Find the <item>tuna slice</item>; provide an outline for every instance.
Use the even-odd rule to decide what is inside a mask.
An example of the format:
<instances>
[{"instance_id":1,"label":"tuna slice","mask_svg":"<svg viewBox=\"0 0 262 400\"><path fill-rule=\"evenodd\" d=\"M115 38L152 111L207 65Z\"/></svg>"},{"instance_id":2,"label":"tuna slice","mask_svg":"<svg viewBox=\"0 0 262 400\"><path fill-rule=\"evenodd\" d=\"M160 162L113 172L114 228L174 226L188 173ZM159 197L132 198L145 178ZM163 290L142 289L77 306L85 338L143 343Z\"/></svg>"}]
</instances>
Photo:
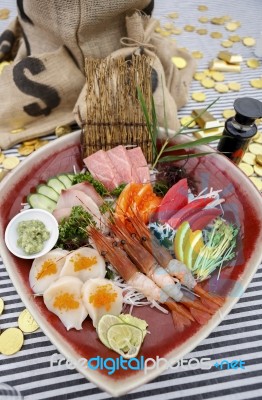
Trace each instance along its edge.
<instances>
[{"instance_id":1,"label":"tuna slice","mask_svg":"<svg viewBox=\"0 0 262 400\"><path fill-rule=\"evenodd\" d=\"M53 211L53 214L59 224L64 218L68 218L70 216L71 212L71 208L69 207L66 208L56 209Z\"/></svg>"},{"instance_id":2,"label":"tuna slice","mask_svg":"<svg viewBox=\"0 0 262 400\"><path fill-rule=\"evenodd\" d=\"M77 190L69 189L71 190L62 190L58 201L57 206L55 211L60 209L70 208L70 209L74 206L82 206L85 210L91 214L98 227L104 229L105 227L105 223L103 218L96 203L87 195L81 191Z\"/></svg>"},{"instance_id":3,"label":"tuna slice","mask_svg":"<svg viewBox=\"0 0 262 400\"><path fill-rule=\"evenodd\" d=\"M121 177L122 181L122 183L139 182L139 179L136 172L136 168L132 165L130 160L128 156L128 152L124 146L120 145L118 146L113 148L107 151L106 153L110 159L115 168L117 172Z\"/></svg>"},{"instance_id":4,"label":"tuna slice","mask_svg":"<svg viewBox=\"0 0 262 400\"><path fill-rule=\"evenodd\" d=\"M91 197L94 202L99 206L100 206L103 204L103 200L101 196L97 193L93 186L88 182L82 182L74 185L69 189L67 190L79 190L81 191L90 197Z\"/></svg>"},{"instance_id":5,"label":"tuna slice","mask_svg":"<svg viewBox=\"0 0 262 400\"><path fill-rule=\"evenodd\" d=\"M122 183L122 179L115 169L114 166L105 151L100 150L95 153L87 157L83 160L88 169L95 179L96 179L103 183L106 188L110 191L117 187Z\"/></svg>"},{"instance_id":6,"label":"tuna slice","mask_svg":"<svg viewBox=\"0 0 262 400\"><path fill-rule=\"evenodd\" d=\"M216 218L222 214L222 210L217 208L212 208L210 209L205 209L198 212L187 219L188 223L189 223L192 230L193 231L197 230L201 230L203 229Z\"/></svg>"},{"instance_id":7,"label":"tuna slice","mask_svg":"<svg viewBox=\"0 0 262 400\"><path fill-rule=\"evenodd\" d=\"M167 222L170 218L176 214L177 212L188 204L188 187L187 178L182 179L170 188L164 197L157 211L155 218L156 219L163 223Z\"/></svg>"},{"instance_id":8,"label":"tuna slice","mask_svg":"<svg viewBox=\"0 0 262 400\"><path fill-rule=\"evenodd\" d=\"M185 221L188 221L188 218L202 210L205 207L211 202L214 200L211 198L204 198L202 199L198 199L194 200L185 206L173 215L168 221L168 223L172 228L177 229L180 224Z\"/></svg>"},{"instance_id":9,"label":"tuna slice","mask_svg":"<svg viewBox=\"0 0 262 400\"><path fill-rule=\"evenodd\" d=\"M136 171L136 173L138 177L138 183L146 183L150 182L150 175L148 166L144 155L140 147L137 147L126 151L132 166Z\"/></svg>"}]
</instances>

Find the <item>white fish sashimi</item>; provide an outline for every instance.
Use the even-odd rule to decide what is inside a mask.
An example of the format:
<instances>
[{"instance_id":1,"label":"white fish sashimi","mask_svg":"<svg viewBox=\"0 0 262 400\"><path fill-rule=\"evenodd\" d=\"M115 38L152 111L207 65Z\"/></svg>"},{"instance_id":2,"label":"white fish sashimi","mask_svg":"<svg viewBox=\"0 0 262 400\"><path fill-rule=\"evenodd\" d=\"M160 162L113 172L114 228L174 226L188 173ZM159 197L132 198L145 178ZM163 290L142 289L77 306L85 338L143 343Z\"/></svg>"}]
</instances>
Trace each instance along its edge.
<instances>
[{"instance_id":1,"label":"white fish sashimi","mask_svg":"<svg viewBox=\"0 0 262 400\"><path fill-rule=\"evenodd\" d=\"M91 278L104 278L106 271L106 266L103 257L99 254L97 250L90 248L86 247L82 247L73 252L69 253L66 258L63 268L59 276L73 276L78 278L84 282Z\"/></svg>"},{"instance_id":2,"label":"white fish sashimi","mask_svg":"<svg viewBox=\"0 0 262 400\"><path fill-rule=\"evenodd\" d=\"M68 218L70 216L72 209L68 207L67 208L55 209L53 212L53 214L59 224L64 218Z\"/></svg>"},{"instance_id":3,"label":"white fish sashimi","mask_svg":"<svg viewBox=\"0 0 262 400\"><path fill-rule=\"evenodd\" d=\"M83 302L93 322L93 326L97 327L98 322L102 316L106 314L110 314L118 316L121 312L123 304L123 300L122 289L114 284L112 281L105 279L90 279L83 285L82 290L82 296Z\"/></svg>"},{"instance_id":4,"label":"white fish sashimi","mask_svg":"<svg viewBox=\"0 0 262 400\"><path fill-rule=\"evenodd\" d=\"M34 293L41 294L49 287L51 283L58 279L65 263L68 251L60 249L55 249L46 254L45 255L35 259L32 264L29 275L29 280L31 288Z\"/></svg>"},{"instance_id":5,"label":"white fish sashimi","mask_svg":"<svg viewBox=\"0 0 262 400\"><path fill-rule=\"evenodd\" d=\"M71 190L62 190L57 204L56 209L57 210L61 208L71 208L74 206L81 206L92 216L94 221L99 229L105 230L105 222L103 217L96 203L92 200L93 199L81 191L77 190L69 189Z\"/></svg>"},{"instance_id":6,"label":"white fish sashimi","mask_svg":"<svg viewBox=\"0 0 262 400\"><path fill-rule=\"evenodd\" d=\"M99 206L101 206L103 203L104 202L102 198L96 191L92 185L88 182L82 182L74 185L69 189L67 190L77 190L81 191L90 197L91 197L94 202Z\"/></svg>"},{"instance_id":7,"label":"white fish sashimi","mask_svg":"<svg viewBox=\"0 0 262 400\"><path fill-rule=\"evenodd\" d=\"M84 305L82 301L81 292L83 285L82 281L77 278L73 277L62 277L55 282L45 291L43 296L44 302L47 308L56 315L57 315L68 331L73 328L77 330L81 330L83 321L87 318L88 314L87 310Z\"/></svg>"}]
</instances>

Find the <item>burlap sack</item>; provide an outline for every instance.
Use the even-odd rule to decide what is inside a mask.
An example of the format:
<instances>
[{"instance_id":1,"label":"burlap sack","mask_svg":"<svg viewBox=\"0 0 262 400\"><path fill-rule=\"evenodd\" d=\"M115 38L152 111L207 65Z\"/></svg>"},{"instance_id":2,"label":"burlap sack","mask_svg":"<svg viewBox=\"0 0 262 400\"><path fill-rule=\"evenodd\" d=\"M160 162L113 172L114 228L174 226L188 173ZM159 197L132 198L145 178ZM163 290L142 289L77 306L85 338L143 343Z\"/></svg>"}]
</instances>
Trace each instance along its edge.
<instances>
[{"instance_id":1,"label":"burlap sack","mask_svg":"<svg viewBox=\"0 0 262 400\"><path fill-rule=\"evenodd\" d=\"M177 115L177 110L186 104L188 97L190 83L196 67L195 61L189 53L183 50L179 49L173 41L157 36L154 32L157 25L159 22L140 13L136 12L126 18L127 37L121 39L121 43L124 47L110 54L108 57L130 59L132 54L139 56L141 54L146 54L149 58L150 63L152 67L152 88L158 122L160 126L165 126L166 121L168 124L168 128L174 130L179 129L180 125ZM80 125L79 113L82 121L86 119L86 84L79 97L74 110L76 120ZM179 70L171 61L172 56L179 56L183 58L187 61L187 65L185 69Z\"/></svg>"},{"instance_id":2,"label":"burlap sack","mask_svg":"<svg viewBox=\"0 0 262 400\"><path fill-rule=\"evenodd\" d=\"M155 72L153 88L159 122L163 126L163 100L162 81L170 128L176 129L179 125L176 115L176 109L185 103L189 83L192 77L194 67L192 59L185 53L181 55L188 60L188 68L180 72L171 63L171 56L176 55L177 50L172 42L168 43L161 38L157 38L153 33L154 22L140 16L133 10L142 10L150 15L153 5L153 0L110 0L102 5L92 0L82 0L78 2L68 0L40 1L30 0L25 1L17 1L19 16L0 37L0 62L4 60L13 61L10 65L5 67L0 75L0 148L5 149L24 140L53 132L56 126L74 122L73 108L76 102L84 116L84 61L85 57L105 58L111 54L115 57L143 51L150 55Z\"/></svg>"},{"instance_id":3,"label":"burlap sack","mask_svg":"<svg viewBox=\"0 0 262 400\"><path fill-rule=\"evenodd\" d=\"M55 0L51 1L39 0L18 1L18 19L12 22L9 27L0 37L0 62L6 60L13 61L10 65L5 67L0 77L0 147L5 149L28 138L40 136L52 132L57 125L65 124L74 122L73 109L75 103L84 84L84 59L89 56L101 58L105 57L119 48L121 37L126 36L125 19L126 14L135 9L151 12L152 5L150 0L111 0L102 3L91 0L72 1L68 0Z\"/></svg>"}]
</instances>

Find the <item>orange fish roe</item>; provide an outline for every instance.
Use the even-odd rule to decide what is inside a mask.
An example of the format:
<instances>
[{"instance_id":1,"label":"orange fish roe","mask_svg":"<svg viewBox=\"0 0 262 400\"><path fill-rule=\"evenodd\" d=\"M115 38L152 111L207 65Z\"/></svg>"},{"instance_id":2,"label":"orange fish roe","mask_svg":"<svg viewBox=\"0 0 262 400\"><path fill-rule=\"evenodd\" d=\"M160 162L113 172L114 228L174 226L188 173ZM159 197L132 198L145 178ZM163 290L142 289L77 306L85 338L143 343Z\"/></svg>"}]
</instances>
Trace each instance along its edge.
<instances>
[{"instance_id":1,"label":"orange fish roe","mask_svg":"<svg viewBox=\"0 0 262 400\"><path fill-rule=\"evenodd\" d=\"M88 257L77 255L77 257L74 261L73 259L74 265L74 270L75 272L80 271L86 269L90 269L93 265L97 264L97 257Z\"/></svg>"},{"instance_id":2,"label":"orange fish roe","mask_svg":"<svg viewBox=\"0 0 262 400\"><path fill-rule=\"evenodd\" d=\"M38 273L36 277L37 280L41 279L47 276L55 274L57 271L57 266L55 262L50 259L51 260L46 260L42 265L42 267L40 271Z\"/></svg>"},{"instance_id":3,"label":"orange fish roe","mask_svg":"<svg viewBox=\"0 0 262 400\"><path fill-rule=\"evenodd\" d=\"M103 285L98 287L95 292L90 295L89 300L90 303L93 303L94 307L98 308L103 307L105 307L106 311L109 311L111 307L111 303L115 301L117 294L113 289L112 285L108 284L107 285Z\"/></svg>"},{"instance_id":4,"label":"orange fish roe","mask_svg":"<svg viewBox=\"0 0 262 400\"><path fill-rule=\"evenodd\" d=\"M63 310L67 311L79 308L80 303L74 299L74 294L66 293L59 294L61 295L56 296L54 303L53 302L54 307L60 309L58 310Z\"/></svg>"}]
</instances>

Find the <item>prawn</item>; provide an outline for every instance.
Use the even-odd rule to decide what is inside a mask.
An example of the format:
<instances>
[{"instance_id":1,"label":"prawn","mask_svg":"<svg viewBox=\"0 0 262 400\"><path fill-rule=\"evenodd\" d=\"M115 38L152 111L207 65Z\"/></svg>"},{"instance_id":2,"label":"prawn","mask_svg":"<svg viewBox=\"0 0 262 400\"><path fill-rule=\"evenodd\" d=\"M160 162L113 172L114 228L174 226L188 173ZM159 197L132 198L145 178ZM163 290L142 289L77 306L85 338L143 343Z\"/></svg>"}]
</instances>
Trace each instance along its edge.
<instances>
[{"instance_id":1,"label":"prawn","mask_svg":"<svg viewBox=\"0 0 262 400\"><path fill-rule=\"evenodd\" d=\"M172 313L173 321L177 323L178 329L181 330L186 326L190 325L191 321L195 321L194 317L189 313L187 309L173 300L147 276L137 270L137 268L123 250L117 246L116 242L109 238L104 236L99 230L94 227L90 226L88 230L90 236L97 249L100 253L117 271L122 278L130 285L149 299L152 299L166 305L171 312Z\"/></svg>"},{"instance_id":2,"label":"prawn","mask_svg":"<svg viewBox=\"0 0 262 400\"><path fill-rule=\"evenodd\" d=\"M160 266L152 254L148 252L146 248L143 247L135 237L132 238L119 218L109 225L109 228L120 241L123 248L137 267L150 278L167 294L176 301L181 303L186 306L189 310L194 309L205 313L212 314L213 312L206 308L202 303L197 300L192 300L185 295L182 291L180 282L176 283L167 270ZM209 316L205 315L205 319Z\"/></svg>"},{"instance_id":3,"label":"prawn","mask_svg":"<svg viewBox=\"0 0 262 400\"><path fill-rule=\"evenodd\" d=\"M218 306L222 306L224 302L224 299L216 295L210 294L203 289L195 280L191 272L185 264L178 260L174 259L170 253L165 247L160 245L156 238L152 237L149 230L142 220L137 212L133 210L133 216L127 218L128 225L127 226L131 235L136 235L144 247L154 256L157 261L170 275L175 277L180 280L181 283L201 297L203 304L207 304L214 310ZM133 229L129 226L133 226Z\"/></svg>"}]
</instances>

